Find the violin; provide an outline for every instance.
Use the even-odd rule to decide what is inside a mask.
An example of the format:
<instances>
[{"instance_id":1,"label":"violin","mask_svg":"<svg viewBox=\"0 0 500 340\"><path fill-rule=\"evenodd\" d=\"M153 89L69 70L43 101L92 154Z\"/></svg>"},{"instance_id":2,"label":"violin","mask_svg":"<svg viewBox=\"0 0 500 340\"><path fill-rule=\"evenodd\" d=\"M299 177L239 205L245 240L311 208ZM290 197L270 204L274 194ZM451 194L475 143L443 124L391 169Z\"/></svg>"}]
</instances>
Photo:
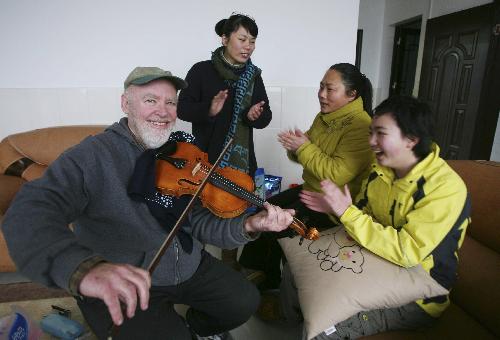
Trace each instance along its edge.
<instances>
[{"instance_id":1,"label":"violin","mask_svg":"<svg viewBox=\"0 0 500 340\"><path fill-rule=\"evenodd\" d=\"M156 187L163 194L179 197L188 194L194 194L212 167L208 160L208 155L193 144L184 142L177 142L175 152L167 155L162 153L156 154ZM253 193L254 183L249 175L238 170L228 167L216 169L211 175L199 196L203 205L216 215L223 218L229 218L237 216L244 212L251 204L263 208L265 201ZM316 228L308 227L301 221L294 217L290 227L305 239L314 240L319 239L319 233Z\"/></svg>"}]
</instances>

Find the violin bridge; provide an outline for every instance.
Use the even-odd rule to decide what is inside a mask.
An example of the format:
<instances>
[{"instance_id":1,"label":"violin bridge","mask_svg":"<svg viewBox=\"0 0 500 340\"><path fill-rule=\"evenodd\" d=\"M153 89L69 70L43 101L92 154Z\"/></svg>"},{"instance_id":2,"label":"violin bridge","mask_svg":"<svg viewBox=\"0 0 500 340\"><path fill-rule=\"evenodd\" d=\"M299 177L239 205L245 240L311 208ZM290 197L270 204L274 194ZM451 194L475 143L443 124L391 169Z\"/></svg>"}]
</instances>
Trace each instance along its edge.
<instances>
[{"instance_id":1,"label":"violin bridge","mask_svg":"<svg viewBox=\"0 0 500 340\"><path fill-rule=\"evenodd\" d=\"M192 176L195 176L196 174L200 169L202 165L201 166L201 162L198 162L195 166L192 171Z\"/></svg>"}]
</instances>

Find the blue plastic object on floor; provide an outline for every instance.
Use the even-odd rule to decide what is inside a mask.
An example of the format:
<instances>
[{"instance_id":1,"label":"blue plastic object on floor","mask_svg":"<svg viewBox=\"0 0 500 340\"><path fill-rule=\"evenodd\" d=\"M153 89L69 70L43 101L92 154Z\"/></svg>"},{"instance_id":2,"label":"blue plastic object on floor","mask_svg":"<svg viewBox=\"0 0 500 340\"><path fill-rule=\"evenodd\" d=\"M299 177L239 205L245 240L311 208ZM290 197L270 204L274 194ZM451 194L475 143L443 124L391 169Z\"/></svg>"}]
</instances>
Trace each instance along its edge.
<instances>
[{"instance_id":1,"label":"blue plastic object on floor","mask_svg":"<svg viewBox=\"0 0 500 340\"><path fill-rule=\"evenodd\" d=\"M84 328L82 324L74 320L68 318L59 314L52 313L44 317L40 322L40 326L44 332L48 333L56 337L60 338L64 340L72 340L78 337L84 332Z\"/></svg>"}]
</instances>

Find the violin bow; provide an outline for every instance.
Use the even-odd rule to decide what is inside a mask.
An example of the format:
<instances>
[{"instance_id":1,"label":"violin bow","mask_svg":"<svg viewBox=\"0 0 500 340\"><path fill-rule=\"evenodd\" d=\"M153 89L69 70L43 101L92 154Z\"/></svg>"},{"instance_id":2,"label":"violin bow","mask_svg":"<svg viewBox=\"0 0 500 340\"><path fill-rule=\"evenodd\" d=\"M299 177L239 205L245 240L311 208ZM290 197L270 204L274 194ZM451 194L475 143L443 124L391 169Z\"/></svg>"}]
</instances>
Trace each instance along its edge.
<instances>
[{"instance_id":1,"label":"violin bow","mask_svg":"<svg viewBox=\"0 0 500 340\"><path fill-rule=\"evenodd\" d=\"M190 210L196 199L199 195L208 181L210 177L217 167L222 159L223 156L226 152L233 141L233 138L230 138L228 142L218 157L216 161L210 169L206 176L198 187L196 191L193 195L191 199L174 226L157 252L155 256L147 268L151 276L152 275L165 251L172 242L182 223Z\"/></svg>"},{"instance_id":2,"label":"violin bow","mask_svg":"<svg viewBox=\"0 0 500 340\"><path fill-rule=\"evenodd\" d=\"M199 195L208 181L210 177L217 167L234 139L230 138L228 142L207 174L198 187L196 191L178 219L176 223L162 244L147 268L147 269L151 276L158 265L162 257L167 249L173 241L173 240L181 226L182 223L191 209L196 199ZM108 332L108 340L112 340L114 336L116 336L118 332L119 327L113 323L111 327Z\"/></svg>"}]
</instances>

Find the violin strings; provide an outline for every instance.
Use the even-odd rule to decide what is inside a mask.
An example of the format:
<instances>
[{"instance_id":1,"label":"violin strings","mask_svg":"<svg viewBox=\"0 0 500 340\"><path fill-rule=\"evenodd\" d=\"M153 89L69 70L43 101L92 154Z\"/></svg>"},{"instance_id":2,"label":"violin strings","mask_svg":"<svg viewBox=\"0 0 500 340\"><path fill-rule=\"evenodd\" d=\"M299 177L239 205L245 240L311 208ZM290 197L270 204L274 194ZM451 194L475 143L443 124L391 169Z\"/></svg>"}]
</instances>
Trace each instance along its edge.
<instances>
[{"instance_id":1,"label":"violin strings","mask_svg":"<svg viewBox=\"0 0 500 340\"><path fill-rule=\"evenodd\" d=\"M222 184L232 189L235 193L239 193L241 198L247 198L247 201L254 202L257 200L258 206L263 207L264 200L257 196L249 192L243 188L239 186L225 177L217 173L212 174L214 180L221 182L223 182ZM293 222L300 228L305 232L307 232L307 228L303 222L295 217L293 217ZM208 174L208 169L206 165L202 165L200 169L201 172L206 175Z\"/></svg>"},{"instance_id":2,"label":"violin strings","mask_svg":"<svg viewBox=\"0 0 500 340\"><path fill-rule=\"evenodd\" d=\"M231 190L238 196L261 207L263 206L264 201L259 197L250 192L223 176L217 173L212 174L213 179L217 181L226 187ZM206 175L207 173L207 167L203 165L200 170Z\"/></svg>"}]
</instances>

